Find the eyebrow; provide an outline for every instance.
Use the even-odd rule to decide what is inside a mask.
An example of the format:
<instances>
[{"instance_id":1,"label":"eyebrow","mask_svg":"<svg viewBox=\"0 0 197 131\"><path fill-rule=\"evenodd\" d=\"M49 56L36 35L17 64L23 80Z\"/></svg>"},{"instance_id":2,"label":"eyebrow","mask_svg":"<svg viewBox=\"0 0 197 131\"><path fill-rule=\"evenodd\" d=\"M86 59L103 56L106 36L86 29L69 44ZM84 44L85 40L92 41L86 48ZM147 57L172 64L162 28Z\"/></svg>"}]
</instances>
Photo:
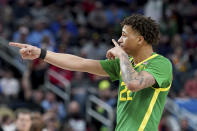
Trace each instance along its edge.
<instances>
[{"instance_id":1,"label":"eyebrow","mask_svg":"<svg viewBox=\"0 0 197 131\"><path fill-rule=\"evenodd\" d=\"M126 34L128 34L124 31L121 32Z\"/></svg>"}]
</instances>

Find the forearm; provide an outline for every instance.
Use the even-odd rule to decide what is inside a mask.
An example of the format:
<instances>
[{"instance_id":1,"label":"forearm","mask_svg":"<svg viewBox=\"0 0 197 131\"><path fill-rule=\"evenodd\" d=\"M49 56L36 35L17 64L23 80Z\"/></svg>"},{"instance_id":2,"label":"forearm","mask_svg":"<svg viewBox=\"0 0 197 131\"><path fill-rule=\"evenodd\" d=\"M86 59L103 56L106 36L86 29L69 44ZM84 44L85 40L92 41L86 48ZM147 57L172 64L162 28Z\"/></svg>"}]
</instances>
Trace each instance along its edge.
<instances>
[{"instance_id":1,"label":"forearm","mask_svg":"<svg viewBox=\"0 0 197 131\"><path fill-rule=\"evenodd\" d=\"M135 71L133 67L132 67L127 54L126 53L122 53L120 57L120 64L121 74L122 78L126 85L128 85L132 82L135 82L140 80L139 77L139 73L136 71Z\"/></svg>"},{"instance_id":2,"label":"forearm","mask_svg":"<svg viewBox=\"0 0 197 131\"><path fill-rule=\"evenodd\" d=\"M11 42L10 41L9 45L21 48L20 51L21 57L24 59L33 60L37 58L45 59L44 60L44 61L51 64L61 68L73 71L77 71L86 72L102 76L108 76L108 75L104 70L101 65L99 60L96 60L86 59L76 56L68 54L58 53L43 50L39 48L28 44L24 44Z\"/></svg>"},{"instance_id":3,"label":"forearm","mask_svg":"<svg viewBox=\"0 0 197 131\"><path fill-rule=\"evenodd\" d=\"M49 51L47 51L47 54L44 60L46 62L61 68L73 71L82 71L81 68L83 65L85 59L80 57L68 54L58 53L53 52Z\"/></svg>"},{"instance_id":4,"label":"forearm","mask_svg":"<svg viewBox=\"0 0 197 131\"><path fill-rule=\"evenodd\" d=\"M44 60L46 62L56 66L67 70L76 71L87 72L93 74L95 74L101 76L108 76L108 75L103 69L100 64L99 60L95 60L87 59L73 55L70 54L56 53L49 51L47 51L47 54Z\"/></svg>"},{"instance_id":5,"label":"forearm","mask_svg":"<svg viewBox=\"0 0 197 131\"><path fill-rule=\"evenodd\" d=\"M120 57L120 65L122 78L125 83L128 86L126 87L132 91L137 91L151 86L155 84L156 81L155 80L153 76L147 72L145 71L141 71L139 72L135 71L133 67L132 67L128 57L126 53L122 53Z\"/></svg>"}]
</instances>

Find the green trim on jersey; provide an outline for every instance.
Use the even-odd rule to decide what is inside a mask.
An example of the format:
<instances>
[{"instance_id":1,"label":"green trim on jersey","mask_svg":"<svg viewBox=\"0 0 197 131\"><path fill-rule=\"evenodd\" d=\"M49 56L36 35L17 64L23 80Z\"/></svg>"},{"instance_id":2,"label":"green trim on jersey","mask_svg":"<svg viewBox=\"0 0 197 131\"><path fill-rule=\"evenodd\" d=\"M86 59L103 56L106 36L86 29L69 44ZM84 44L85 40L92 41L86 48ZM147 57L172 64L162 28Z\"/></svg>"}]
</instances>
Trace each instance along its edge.
<instances>
[{"instance_id":1,"label":"green trim on jersey","mask_svg":"<svg viewBox=\"0 0 197 131\"><path fill-rule=\"evenodd\" d=\"M172 66L170 61L166 58L153 52L153 55L145 60L139 63L135 66L131 65L137 72L143 71L141 70L146 71L153 75L157 83L151 87L143 89L137 92L132 92L128 90L124 82L123 82L120 70L120 63L119 59L111 60L112 61L106 60L101 60L100 63L105 71L107 72L112 80L120 80L118 95L117 114L117 120L116 131L154 131L158 130L158 127L164 107L166 98L172 82ZM133 58L130 58L131 63L132 62Z\"/></svg>"}]
</instances>

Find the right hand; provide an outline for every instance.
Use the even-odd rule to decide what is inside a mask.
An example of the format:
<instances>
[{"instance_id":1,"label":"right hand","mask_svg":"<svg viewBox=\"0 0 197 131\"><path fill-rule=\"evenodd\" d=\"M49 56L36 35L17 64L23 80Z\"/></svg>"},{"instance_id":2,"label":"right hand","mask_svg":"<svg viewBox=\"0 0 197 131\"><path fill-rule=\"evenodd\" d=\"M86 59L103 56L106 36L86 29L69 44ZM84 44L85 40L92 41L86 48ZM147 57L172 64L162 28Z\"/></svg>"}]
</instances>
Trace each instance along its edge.
<instances>
[{"instance_id":1,"label":"right hand","mask_svg":"<svg viewBox=\"0 0 197 131\"><path fill-rule=\"evenodd\" d=\"M20 48L20 54L23 60L24 59L32 60L38 58L39 58L41 51L41 49L37 47L31 45L18 43L13 42L9 42L9 45L12 46Z\"/></svg>"}]
</instances>

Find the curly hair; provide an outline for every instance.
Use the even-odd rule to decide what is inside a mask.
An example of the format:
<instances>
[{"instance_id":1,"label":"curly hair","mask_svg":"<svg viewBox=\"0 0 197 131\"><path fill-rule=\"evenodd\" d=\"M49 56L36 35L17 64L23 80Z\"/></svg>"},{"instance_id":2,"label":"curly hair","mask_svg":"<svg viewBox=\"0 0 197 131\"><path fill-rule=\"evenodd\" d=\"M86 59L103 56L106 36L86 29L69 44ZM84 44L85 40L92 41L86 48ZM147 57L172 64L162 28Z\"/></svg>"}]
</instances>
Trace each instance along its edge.
<instances>
[{"instance_id":1,"label":"curly hair","mask_svg":"<svg viewBox=\"0 0 197 131\"><path fill-rule=\"evenodd\" d=\"M138 14L133 14L135 15L132 15L128 17L127 17L121 22L121 26L127 25L131 26L131 28L142 36L143 36L145 41L149 44L154 45L158 44L160 32L159 31L159 26L154 20L149 17L146 17L142 15Z\"/></svg>"}]
</instances>

